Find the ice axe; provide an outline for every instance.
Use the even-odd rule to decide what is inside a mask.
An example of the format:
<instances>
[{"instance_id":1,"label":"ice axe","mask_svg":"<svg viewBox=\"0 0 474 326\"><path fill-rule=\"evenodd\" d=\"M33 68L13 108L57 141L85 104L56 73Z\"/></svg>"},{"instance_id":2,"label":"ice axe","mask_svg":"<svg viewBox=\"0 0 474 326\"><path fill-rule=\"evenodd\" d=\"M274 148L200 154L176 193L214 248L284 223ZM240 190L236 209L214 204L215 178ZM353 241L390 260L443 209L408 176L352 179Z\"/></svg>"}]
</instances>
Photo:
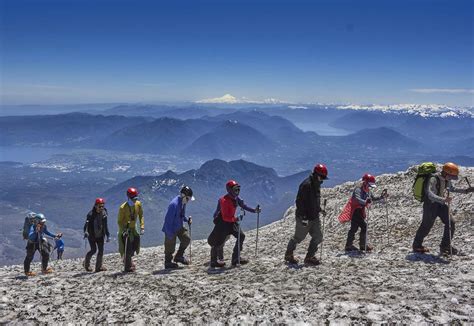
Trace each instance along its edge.
<instances>
[{"instance_id":1,"label":"ice axe","mask_svg":"<svg viewBox=\"0 0 474 326\"><path fill-rule=\"evenodd\" d=\"M323 225L322 230L323 236L321 244L320 259L321 261L322 259L323 249L324 235L325 219L326 215L326 211L327 199L324 199L323 206L323 210L324 214L323 215Z\"/></svg>"}]
</instances>

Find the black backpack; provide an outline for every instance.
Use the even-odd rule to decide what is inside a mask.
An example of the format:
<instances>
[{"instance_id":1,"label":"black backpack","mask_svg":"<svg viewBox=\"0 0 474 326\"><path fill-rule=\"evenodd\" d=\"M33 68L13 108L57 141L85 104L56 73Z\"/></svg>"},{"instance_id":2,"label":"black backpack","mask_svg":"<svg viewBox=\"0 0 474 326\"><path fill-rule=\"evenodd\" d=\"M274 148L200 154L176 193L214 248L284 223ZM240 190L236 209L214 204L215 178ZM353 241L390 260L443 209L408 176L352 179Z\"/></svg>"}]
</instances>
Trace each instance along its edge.
<instances>
[{"instance_id":1,"label":"black backpack","mask_svg":"<svg viewBox=\"0 0 474 326\"><path fill-rule=\"evenodd\" d=\"M26 215L24 222L23 230L22 232L24 241L29 239L29 234L31 226L33 225L36 227L38 220L36 216L36 213L32 212L31 212Z\"/></svg>"}]
</instances>

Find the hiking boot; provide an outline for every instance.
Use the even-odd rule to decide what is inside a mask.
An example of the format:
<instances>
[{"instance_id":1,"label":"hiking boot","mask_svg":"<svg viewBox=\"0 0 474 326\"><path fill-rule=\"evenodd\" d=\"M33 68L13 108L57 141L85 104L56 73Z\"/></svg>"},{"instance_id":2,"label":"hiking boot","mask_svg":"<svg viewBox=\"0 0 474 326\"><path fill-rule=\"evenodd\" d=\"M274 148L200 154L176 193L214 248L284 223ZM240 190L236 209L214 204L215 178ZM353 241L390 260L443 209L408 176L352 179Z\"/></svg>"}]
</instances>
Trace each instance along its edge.
<instances>
[{"instance_id":1,"label":"hiking boot","mask_svg":"<svg viewBox=\"0 0 474 326\"><path fill-rule=\"evenodd\" d=\"M102 266L103 267L99 267L101 268L95 270L95 272L98 272L107 271L107 268Z\"/></svg>"},{"instance_id":2,"label":"hiking boot","mask_svg":"<svg viewBox=\"0 0 474 326\"><path fill-rule=\"evenodd\" d=\"M306 257L304 260L305 265L310 265L315 266L320 264L320 261L314 256L310 257Z\"/></svg>"},{"instance_id":3,"label":"hiking boot","mask_svg":"<svg viewBox=\"0 0 474 326\"><path fill-rule=\"evenodd\" d=\"M165 269L175 269L179 268L179 265L177 263L171 262L165 262Z\"/></svg>"},{"instance_id":4,"label":"hiking boot","mask_svg":"<svg viewBox=\"0 0 474 326\"><path fill-rule=\"evenodd\" d=\"M294 257L293 253L286 253L284 258L287 263L292 264L296 264L294 265L298 264L298 260Z\"/></svg>"},{"instance_id":5,"label":"hiking boot","mask_svg":"<svg viewBox=\"0 0 474 326\"><path fill-rule=\"evenodd\" d=\"M440 252L441 254L450 255L452 252L452 255L456 255L458 254L458 250L454 247L451 246L451 251L449 245L448 247L440 247Z\"/></svg>"},{"instance_id":6,"label":"hiking boot","mask_svg":"<svg viewBox=\"0 0 474 326\"><path fill-rule=\"evenodd\" d=\"M360 251L365 251L369 252L373 251L374 247L370 245L366 245L366 249L365 246L360 246Z\"/></svg>"},{"instance_id":7,"label":"hiking boot","mask_svg":"<svg viewBox=\"0 0 474 326\"><path fill-rule=\"evenodd\" d=\"M225 267L225 262L221 261L215 261L210 263L210 267L215 268L221 268Z\"/></svg>"},{"instance_id":8,"label":"hiking boot","mask_svg":"<svg viewBox=\"0 0 474 326\"><path fill-rule=\"evenodd\" d=\"M93 271L89 264L88 265L86 259L83 263L83 267L84 267L86 271L91 272Z\"/></svg>"},{"instance_id":9,"label":"hiking boot","mask_svg":"<svg viewBox=\"0 0 474 326\"><path fill-rule=\"evenodd\" d=\"M416 253L425 253L429 252L429 249L425 247L421 246L422 247L413 247L413 252Z\"/></svg>"},{"instance_id":10,"label":"hiking boot","mask_svg":"<svg viewBox=\"0 0 474 326\"><path fill-rule=\"evenodd\" d=\"M249 263L249 260L242 257L240 259L240 265L244 265ZM238 263L238 259L234 259L232 262L232 266L236 266Z\"/></svg>"},{"instance_id":11,"label":"hiking boot","mask_svg":"<svg viewBox=\"0 0 474 326\"><path fill-rule=\"evenodd\" d=\"M176 256L175 255L174 262L183 264L184 265L189 265L190 263L188 259L183 256Z\"/></svg>"},{"instance_id":12,"label":"hiking boot","mask_svg":"<svg viewBox=\"0 0 474 326\"><path fill-rule=\"evenodd\" d=\"M53 269L52 268L49 268L42 270L42 273L45 274L49 274L53 273Z\"/></svg>"},{"instance_id":13,"label":"hiking boot","mask_svg":"<svg viewBox=\"0 0 474 326\"><path fill-rule=\"evenodd\" d=\"M359 251L359 249L353 245L349 245L351 246L346 246L345 249L346 252Z\"/></svg>"},{"instance_id":14,"label":"hiking boot","mask_svg":"<svg viewBox=\"0 0 474 326\"><path fill-rule=\"evenodd\" d=\"M28 271L30 272L25 272L25 275L28 277L33 277L37 275L35 272L34 272Z\"/></svg>"}]
</instances>

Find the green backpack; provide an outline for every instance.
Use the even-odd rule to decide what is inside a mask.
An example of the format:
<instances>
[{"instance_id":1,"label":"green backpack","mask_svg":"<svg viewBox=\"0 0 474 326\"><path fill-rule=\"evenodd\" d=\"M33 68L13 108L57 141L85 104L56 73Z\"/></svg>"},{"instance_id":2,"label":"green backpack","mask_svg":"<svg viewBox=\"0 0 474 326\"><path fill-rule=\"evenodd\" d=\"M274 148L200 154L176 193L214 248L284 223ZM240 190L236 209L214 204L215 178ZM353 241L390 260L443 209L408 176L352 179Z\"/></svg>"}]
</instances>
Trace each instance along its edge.
<instances>
[{"instance_id":1,"label":"green backpack","mask_svg":"<svg viewBox=\"0 0 474 326\"><path fill-rule=\"evenodd\" d=\"M425 188L427 180L436 172L436 167L434 163L430 162L424 162L418 166L417 174L414 182L412 187L413 191L414 198L419 201L423 202L425 198Z\"/></svg>"}]
</instances>

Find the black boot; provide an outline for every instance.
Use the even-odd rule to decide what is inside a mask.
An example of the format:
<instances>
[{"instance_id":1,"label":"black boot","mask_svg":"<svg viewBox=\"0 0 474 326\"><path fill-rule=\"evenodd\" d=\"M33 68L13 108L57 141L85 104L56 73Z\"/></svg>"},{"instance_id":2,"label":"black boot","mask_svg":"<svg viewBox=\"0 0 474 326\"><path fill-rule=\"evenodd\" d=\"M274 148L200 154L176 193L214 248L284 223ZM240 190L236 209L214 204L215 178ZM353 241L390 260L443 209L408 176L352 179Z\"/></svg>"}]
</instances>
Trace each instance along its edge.
<instances>
[{"instance_id":1,"label":"black boot","mask_svg":"<svg viewBox=\"0 0 474 326\"><path fill-rule=\"evenodd\" d=\"M165 262L165 269L175 269L179 267L178 264L170 261L166 261L168 262Z\"/></svg>"},{"instance_id":2,"label":"black boot","mask_svg":"<svg viewBox=\"0 0 474 326\"><path fill-rule=\"evenodd\" d=\"M294 265L298 264L298 261L294 256L293 252L287 251L285 254L285 261L289 263L290 264L296 264Z\"/></svg>"},{"instance_id":3,"label":"black boot","mask_svg":"<svg viewBox=\"0 0 474 326\"><path fill-rule=\"evenodd\" d=\"M452 255L456 255L458 254L458 250L454 247L451 246L451 248L448 246L440 246L440 253L444 255L450 255L452 252Z\"/></svg>"},{"instance_id":4,"label":"black boot","mask_svg":"<svg viewBox=\"0 0 474 326\"><path fill-rule=\"evenodd\" d=\"M353 245L352 245L347 246L346 244L345 250L346 252L359 251L359 249Z\"/></svg>"},{"instance_id":5,"label":"black boot","mask_svg":"<svg viewBox=\"0 0 474 326\"><path fill-rule=\"evenodd\" d=\"M221 268L225 267L225 262L217 261L211 261L210 266L210 267L215 268Z\"/></svg>"},{"instance_id":6,"label":"black boot","mask_svg":"<svg viewBox=\"0 0 474 326\"><path fill-rule=\"evenodd\" d=\"M305 265L308 265L315 266L320 264L320 261L314 256L310 257L306 256L306 258L304 260Z\"/></svg>"},{"instance_id":7,"label":"black boot","mask_svg":"<svg viewBox=\"0 0 474 326\"><path fill-rule=\"evenodd\" d=\"M102 255L98 255L96 259L95 272L107 271L105 270L108 270L104 267L103 266L103 257Z\"/></svg>"},{"instance_id":8,"label":"black boot","mask_svg":"<svg viewBox=\"0 0 474 326\"><path fill-rule=\"evenodd\" d=\"M180 249L179 249L176 254L174 258L174 262L177 263L181 263L185 265L189 265L190 263L188 259L184 257L184 250Z\"/></svg>"},{"instance_id":9,"label":"black boot","mask_svg":"<svg viewBox=\"0 0 474 326\"><path fill-rule=\"evenodd\" d=\"M86 271L90 272L94 271L90 268L90 263L91 257L87 255L86 255L85 259L83 263L83 267L84 267Z\"/></svg>"},{"instance_id":10,"label":"black boot","mask_svg":"<svg viewBox=\"0 0 474 326\"><path fill-rule=\"evenodd\" d=\"M240 257L240 265L244 265L249 263L249 260L243 257ZM239 261L239 259L238 258L233 256L232 259L232 266L234 266L238 265Z\"/></svg>"}]
</instances>

